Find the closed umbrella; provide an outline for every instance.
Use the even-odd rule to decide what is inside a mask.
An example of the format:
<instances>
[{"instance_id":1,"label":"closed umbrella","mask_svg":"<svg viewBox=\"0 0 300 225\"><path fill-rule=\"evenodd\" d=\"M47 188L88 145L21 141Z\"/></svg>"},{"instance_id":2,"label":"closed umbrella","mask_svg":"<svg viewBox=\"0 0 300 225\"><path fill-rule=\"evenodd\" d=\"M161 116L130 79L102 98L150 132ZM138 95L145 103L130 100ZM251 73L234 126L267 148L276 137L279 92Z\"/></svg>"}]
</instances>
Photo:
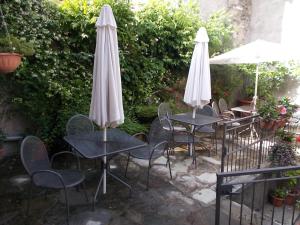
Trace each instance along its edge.
<instances>
[{"instance_id":1,"label":"closed umbrella","mask_svg":"<svg viewBox=\"0 0 300 225\"><path fill-rule=\"evenodd\" d=\"M184 97L184 102L193 107L193 118L195 118L196 110L197 108L201 108L205 105L209 103L211 98L211 88L209 60L208 45L209 39L205 28L201 27L197 32L195 40L195 47L193 53L186 85ZM189 149L192 149L192 143ZM192 125L192 131L194 128ZM190 156L192 153L190 150Z\"/></svg>"},{"instance_id":2,"label":"closed umbrella","mask_svg":"<svg viewBox=\"0 0 300 225\"><path fill-rule=\"evenodd\" d=\"M106 127L114 127L123 123L124 119L122 96L122 92L120 72L119 57L117 34L117 27L111 7L108 5L104 5L96 22L97 33L96 46L94 58L93 79L92 97L91 100L89 117L104 130L103 141L107 141L106 134ZM104 171L103 182L103 192L106 193L106 171ZM106 163L106 157L104 157L104 163Z\"/></svg>"},{"instance_id":3,"label":"closed umbrella","mask_svg":"<svg viewBox=\"0 0 300 225\"><path fill-rule=\"evenodd\" d=\"M264 62L281 61L285 61L291 59L293 59L292 56L288 55L287 51L283 47L283 46L277 43L270 42L262 40L258 40L241 46L230 51L210 59L210 64L256 64L256 71L255 88L253 100L254 102L254 110L256 106L257 94L258 81L259 69L259 64Z\"/></svg>"},{"instance_id":4,"label":"closed umbrella","mask_svg":"<svg viewBox=\"0 0 300 225\"><path fill-rule=\"evenodd\" d=\"M211 98L211 90L210 69L209 60L208 45L209 39L205 28L201 27L198 31L195 40L196 44L193 53L189 71L184 97L184 102L193 107L194 108L193 113L193 117L195 117L196 108L201 108L205 105L209 103Z\"/></svg>"}]
</instances>

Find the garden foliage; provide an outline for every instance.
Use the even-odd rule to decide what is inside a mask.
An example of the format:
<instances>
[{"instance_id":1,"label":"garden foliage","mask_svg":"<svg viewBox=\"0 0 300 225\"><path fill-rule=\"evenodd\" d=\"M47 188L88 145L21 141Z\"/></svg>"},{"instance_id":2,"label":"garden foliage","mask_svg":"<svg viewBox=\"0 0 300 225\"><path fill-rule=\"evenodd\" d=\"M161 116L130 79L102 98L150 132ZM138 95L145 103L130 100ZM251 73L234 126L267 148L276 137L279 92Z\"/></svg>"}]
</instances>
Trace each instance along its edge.
<instances>
[{"instance_id":1,"label":"garden foliage","mask_svg":"<svg viewBox=\"0 0 300 225\"><path fill-rule=\"evenodd\" d=\"M98 0L65 0L59 5L43 0L0 0L10 34L14 36L33 43L35 52L33 56L24 58L22 66L10 78L13 85L10 95L12 101L33 125L33 129L29 132L39 136L50 145L55 139L63 136L66 122L70 116L76 113L88 114L91 94L93 58L96 36L95 23L103 4L107 3L112 6L118 27L118 34L124 106L126 117L124 129L131 133L145 129L135 121L135 107L139 105L148 104L148 100L158 91L170 86L187 74L192 52L194 47L194 39L197 29L201 26L206 26L211 40L210 45L211 53L223 51L230 39L231 29L225 15L221 13L216 14L205 23L200 20L198 9L194 2L171 4L176 1L152 1L138 12L133 11L128 1Z\"/></svg>"}]
</instances>

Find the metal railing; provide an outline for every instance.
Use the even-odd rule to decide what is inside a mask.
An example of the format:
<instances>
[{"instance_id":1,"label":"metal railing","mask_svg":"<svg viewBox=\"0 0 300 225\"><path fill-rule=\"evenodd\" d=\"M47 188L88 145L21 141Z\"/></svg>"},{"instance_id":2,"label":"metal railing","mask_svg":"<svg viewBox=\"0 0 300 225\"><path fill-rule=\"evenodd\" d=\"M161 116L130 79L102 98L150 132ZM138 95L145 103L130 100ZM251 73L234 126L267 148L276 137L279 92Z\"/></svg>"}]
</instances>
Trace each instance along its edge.
<instances>
[{"instance_id":1,"label":"metal railing","mask_svg":"<svg viewBox=\"0 0 300 225\"><path fill-rule=\"evenodd\" d=\"M275 189L277 186L286 184L287 181L291 179L297 179L299 182L300 175L285 177L287 171L293 171L300 170L300 166L293 166L289 167L283 167L263 169L259 169L237 172L217 173L216 200L215 225L250 224L252 225L257 224L263 225L268 224L279 224L300 225L300 212L296 205L298 200L291 205L287 205L286 199L282 207L276 207L270 203L270 191Z\"/></svg>"},{"instance_id":2,"label":"metal railing","mask_svg":"<svg viewBox=\"0 0 300 225\"><path fill-rule=\"evenodd\" d=\"M223 131L222 151L221 162L221 172L241 171L256 168L260 168L262 163L266 161L269 149L273 145L275 140L274 137L274 131L272 130L261 129L260 124L260 119L258 115L244 117L243 118L224 122Z\"/></svg>"}]
</instances>

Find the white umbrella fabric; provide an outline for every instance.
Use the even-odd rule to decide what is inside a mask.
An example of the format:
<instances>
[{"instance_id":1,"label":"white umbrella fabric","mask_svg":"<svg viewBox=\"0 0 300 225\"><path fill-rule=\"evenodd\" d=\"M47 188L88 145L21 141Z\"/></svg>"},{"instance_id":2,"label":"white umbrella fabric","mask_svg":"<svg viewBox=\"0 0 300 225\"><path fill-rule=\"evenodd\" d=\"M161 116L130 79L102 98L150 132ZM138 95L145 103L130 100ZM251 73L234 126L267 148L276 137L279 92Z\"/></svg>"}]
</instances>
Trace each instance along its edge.
<instances>
[{"instance_id":1,"label":"white umbrella fabric","mask_svg":"<svg viewBox=\"0 0 300 225\"><path fill-rule=\"evenodd\" d=\"M94 58L93 79L93 85L89 116L97 125L104 129L103 141L107 141L106 132L106 127L114 127L124 122L124 118L122 98L122 92L120 71L117 32L117 26L111 7L108 5L104 5L101 10L100 15L97 20L96 24L97 32L96 46ZM103 182L103 192L106 193L106 171L104 171ZM106 163L106 157L104 157L104 163Z\"/></svg>"},{"instance_id":2,"label":"white umbrella fabric","mask_svg":"<svg viewBox=\"0 0 300 225\"><path fill-rule=\"evenodd\" d=\"M195 40L195 47L193 53L191 62L187 81L184 96L184 102L193 107L193 119L196 115L196 109L200 107L201 109L205 105L209 103L211 98L211 88L209 60L208 45L209 40L206 29L202 26L197 32ZM193 149L192 143L189 149ZM190 155L192 155L192 151L190 151ZM192 126L192 130L195 128Z\"/></svg>"},{"instance_id":3,"label":"white umbrella fabric","mask_svg":"<svg viewBox=\"0 0 300 225\"><path fill-rule=\"evenodd\" d=\"M257 94L258 79L259 71L259 64L264 62L281 61L286 61L292 59L287 53L281 44L266 41L262 40L258 40L241 46L230 51L210 59L210 64L256 64L256 71L255 88L253 100L254 102L254 110L256 106Z\"/></svg>"},{"instance_id":4,"label":"white umbrella fabric","mask_svg":"<svg viewBox=\"0 0 300 225\"><path fill-rule=\"evenodd\" d=\"M211 98L211 90L210 69L209 60L208 45L209 39L205 28L201 27L198 31L195 40L196 44L193 53L189 71L184 97L184 102L193 107L194 108L193 113L193 118L195 115L196 108L201 108L205 105L209 103Z\"/></svg>"}]
</instances>

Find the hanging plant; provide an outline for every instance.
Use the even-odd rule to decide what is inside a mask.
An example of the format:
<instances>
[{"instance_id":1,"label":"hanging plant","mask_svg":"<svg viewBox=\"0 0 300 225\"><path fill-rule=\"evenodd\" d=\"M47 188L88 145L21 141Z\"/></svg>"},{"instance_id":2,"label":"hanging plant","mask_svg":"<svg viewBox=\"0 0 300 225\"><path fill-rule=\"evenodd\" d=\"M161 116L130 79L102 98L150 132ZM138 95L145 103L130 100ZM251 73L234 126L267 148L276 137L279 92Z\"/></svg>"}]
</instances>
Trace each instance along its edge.
<instances>
[{"instance_id":1,"label":"hanging plant","mask_svg":"<svg viewBox=\"0 0 300 225\"><path fill-rule=\"evenodd\" d=\"M33 55L34 51L33 50L33 45L30 43L28 43L24 40L19 39L15 37L10 36L9 32L8 31L7 26L1 5L0 6L0 15L2 22L2 24L6 33L6 36L2 37L0 37L0 73L4 74L9 73L15 71L18 66L19 66L21 62L21 58L24 54L26 56Z\"/></svg>"},{"instance_id":2,"label":"hanging plant","mask_svg":"<svg viewBox=\"0 0 300 225\"><path fill-rule=\"evenodd\" d=\"M2 74L9 73L15 71L18 66L20 65L22 56L29 56L34 54L33 46L32 43L27 42L22 40L15 37L0 37L0 73L4 73Z\"/></svg>"}]
</instances>

